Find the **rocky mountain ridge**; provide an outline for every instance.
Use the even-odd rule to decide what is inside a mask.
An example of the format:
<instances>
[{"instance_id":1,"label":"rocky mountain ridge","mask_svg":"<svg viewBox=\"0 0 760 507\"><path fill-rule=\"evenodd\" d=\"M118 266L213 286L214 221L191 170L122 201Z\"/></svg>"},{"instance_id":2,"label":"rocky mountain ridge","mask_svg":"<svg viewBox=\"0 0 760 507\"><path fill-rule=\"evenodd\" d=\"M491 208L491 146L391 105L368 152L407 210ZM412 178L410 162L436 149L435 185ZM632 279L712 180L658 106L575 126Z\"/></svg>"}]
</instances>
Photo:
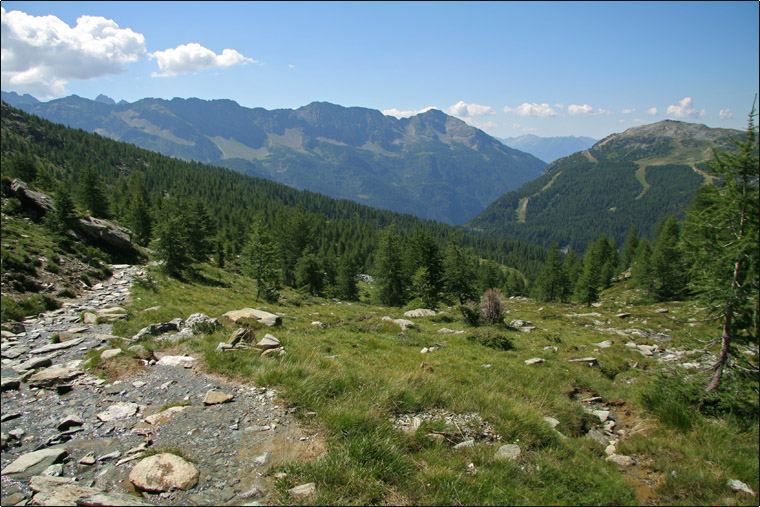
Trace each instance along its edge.
<instances>
[{"instance_id":1,"label":"rocky mountain ridge","mask_svg":"<svg viewBox=\"0 0 760 507\"><path fill-rule=\"evenodd\" d=\"M107 97L92 101L75 95L43 103L3 91L3 100L13 106L46 119L180 158L221 165L249 175L268 178L301 189L316 191L335 198L349 199L376 207L456 224L473 217L501 194L539 176L546 164L533 156L508 147L481 131L438 110L431 110L409 118L397 119L372 109L315 102L299 108L270 110L243 107L230 100L175 99L170 100L147 98L131 103L114 104Z\"/></svg>"}]
</instances>

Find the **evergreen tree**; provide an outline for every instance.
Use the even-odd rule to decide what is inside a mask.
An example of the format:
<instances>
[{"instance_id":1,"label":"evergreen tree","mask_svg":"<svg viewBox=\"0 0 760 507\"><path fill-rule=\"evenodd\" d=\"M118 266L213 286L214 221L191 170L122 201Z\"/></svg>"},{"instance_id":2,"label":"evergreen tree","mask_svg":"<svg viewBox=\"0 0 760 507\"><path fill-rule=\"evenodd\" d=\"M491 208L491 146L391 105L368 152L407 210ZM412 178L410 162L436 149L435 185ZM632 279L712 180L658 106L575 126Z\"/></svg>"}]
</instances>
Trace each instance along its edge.
<instances>
[{"instance_id":1,"label":"evergreen tree","mask_svg":"<svg viewBox=\"0 0 760 507\"><path fill-rule=\"evenodd\" d=\"M247 274L256 280L257 288L256 296L257 301L263 296L266 301L276 301L278 297L278 286L279 274L276 269L277 261L278 246L272 236L258 220L252 226L243 251L243 263Z\"/></svg>"},{"instance_id":2,"label":"evergreen tree","mask_svg":"<svg viewBox=\"0 0 760 507\"><path fill-rule=\"evenodd\" d=\"M336 280L336 296L343 300L350 301L354 301L358 299L358 286L356 278L357 270L355 263L347 256L342 256L339 262Z\"/></svg>"},{"instance_id":3,"label":"evergreen tree","mask_svg":"<svg viewBox=\"0 0 760 507\"><path fill-rule=\"evenodd\" d=\"M685 266L683 265L681 251L679 244L679 227L675 217L670 216L659 228L659 232L650 261L652 280L651 293L657 301L666 301L676 299L682 296L685 292L686 287Z\"/></svg>"},{"instance_id":4,"label":"evergreen tree","mask_svg":"<svg viewBox=\"0 0 760 507\"><path fill-rule=\"evenodd\" d=\"M589 306L598 300L599 296L600 279L601 271L601 260L599 254L599 250L595 248L595 244L592 240L589 244L583 259L583 272L577 282L574 295L576 300Z\"/></svg>"},{"instance_id":5,"label":"evergreen tree","mask_svg":"<svg viewBox=\"0 0 760 507\"><path fill-rule=\"evenodd\" d=\"M568 293L572 292L578 281L578 280L583 272L583 264L581 259L579 259L575 251L571 247L566 256L563 265L564 272L566 273L568 286Z\"/></svg>"},{"instance_id":6,"label":"evergreen tree","mask_svg":"<svg viewBox=\"0 0 760 507\"><path fill-rule=\"evenodd\" d=\"M639 241L637 230L635 226L631 226L629 230L628 235L623 245L621 255L620 268L624 271L630 267L634 257Z\"/></svg>"},{"instance_id":7,"label":"evergreen tree","mask_svg":"<svg viewBox=\"0 0 760 507\"><path fill-rule=\"evenodd\" d=\"M324 287L324 271L318 259L311 251L307 250L305 254L297 260L295 270L295 279L296 287L307 289L310 295L321 295Z\"/></svg>"},{"instance_id":8,"label":"evergreen tree","mask_svg":"<svg viewBox=\"0 0 760 507\"><path fill-rule=\"evenodd\" d=\"M477 297L474 287L475 275L471 261L457 241L449 241L444 260L444 282L445 292L454 297L462 304Z\"/></svg>"},{"instance_id":9,"label":"evergreen tree","mask_svg":"<svg viewBox=\"0 0 760 507\"><path fill-rule=\"evenodd\" d=\"M47 223L52 230L61 233L66 233L66 231L73 228L76 222L75 206L68 189L65 185L61 185L54 197L54 211L47 216Z\"/></svg>"},{"instance_id":10,"label":"evergreen tree","mask_svg":"<svg viewBox=\"0 0 760 507\"><path fill-rule=\"evenodd\" d=\"M631 263L631 280L636 287L643 289L649 293L653 291L654 286L651 262L652 251L649 242L646 238L641 238L639 242Z\"/></svg>"},{"instance_id":11,"label":"evergreen tree","mask_svg":"<svg viewBox=\"0 0 760 507\"><path fill-rule=\"evenodd\" d=\"M536 281L535 288L537 299L544 302L561 301L566 301L568 290L568 281L566 273L564 269L558 246L556 242L552 242L550 246L546 261Z\"/></svg>"},{"instance_id":12,"label":"evergreen tree","mask_svg":"<svg viewBox=\"0 0 760 507\"><path fill-rule=\"evenodd\" d=\"M417 228L408 242L406 250L406 275L412 282L414 296L420 298L427 307L435 308L440 300L444 279L444 267L439 244L430 232Z\"/></svg>"},{"instance_id":13,"label":"evergreen tree","mask_svg":"<svg viewBox=\"0 0 760 507\"><path fill-rule=\"evenodd\" d=\"M129 182L125 184L128 201L126 205L126 222L133 233L133 240L139 245L144 246L148 244L152 236L153 228L153 220L150 200L150 196L144 183L144 174L139 171L133 171L129 177Z\"/></svg>"},{"instance_id":14,"label":"evergreen tree","mask_svg":"<svg viewBox=\"0 0 760 507\"><path fill-rule=\"evenodd\" d=\"M714 373L707 387L708 392L717 389L728 362L732 342L741 339L757 342L758 333L760 274L758 248L759 241L758 184L759 169L757 132L754 124L755 108L754 103L749 118L745 141L733 141L738 149L737 154L714 150L714 161L709 164L710 173L719 179L722 185L707 185L698 193L686 218L683 234L690 268L691 286L700 302L706 305L711 315L722 323L720 356L712 368Z\"/></svg>"},{"instance_id":15,"label":"evergreen tree","mask_svg":"<svg viewBox=\"0 0 760 507\"><path fill-rule=\"evenodd\" d=\"M9 162L9 172L12 178L17 178L31 184L37 178L39 169L34 157L27 153L15 155Z\"/></svg>"},{"instance_id":16,"label":"evergreen tree","mask_svg":"<svg viewBox=\"0 0 760 507\"><path fill-rule=\"evenodd\" d=\"M280 250L281 274L283 284L294 287L296 283L295 276L295 268L297 261L303 253L306 247L314 243L314 221L301 202L294 208L283 207L277 215L275 227L279 238Z\"/></svg>"},{"instance_id":17,"label":"evergreen tree","mask_svg":"<svg viewBox=\"0 0 760 507\"><path fill-rule=\"evenodd\" d=\"M406 300L406 286L402 261L402 250L400 240L395 231L395 224L391 224L381 235L376 255L376 267L378 282L377 296L380 303L389 306L402 306Z\"/></svg>"},{"instance_id":18,"label":"evergreen tree","mask_svg":"<svg viewBox=\"0 0 760 507\"><path fill-rule=\"evenodd\" d=\"M189 207L182 207L185 219L185 223L188 230L190 242L190 253L193 259L199 262L207 261L209 256L213 251L214 245L214 238L216 234L215 225L202 202L196 199Z\"/></svg>"},{"instance_id":19,"label":"evergreen tree","mask_svg":"<svg viewBox=\"0 0 760 507\"><path fill-rule=\"evenodd\" d=\"M508 275L502 291L509 297L516 296L525 296L527 292L525 281L520 273L516 271L510 271Z\"/></svg>"},{"instance_id":20,"label":"evergreen tree","mask_svg":"<svg viewBox=\"0 0 760 507\"><path fill-rule=\"evenodd\" d=\"M79 200L84 208L88 210L91 216L99 218L108 218L108 212L109 204L106 196L103 190L104 185L99 175L92 166L87 165L80 174L80 181L78 189Z\"/></svg>"},{"instance_id":21,"label":"evergreen tree","mask_svg":"<svg viewBox=\"0 0 760 507\"><path fill-rule=\"evenodd\" d=\"M157 227L158 238L155 250L158 260L163 262L162 266L164 271L171 276L179 277L190 268L191 259L187 230L185 226L182 211L168 201L164 206Z\"/></svg>"},{"instance_id":22,"label":"evergreen tree","mask_svg":"<svg viewBox=\"0 0 760 507\"><path fill-rule=\"evenodd\" d=\"M484 292L489 289L501 287L505 280L503 273L499 266L495 262L488 260L484 260L479 264L477 272L477 284L480 292Z\"/></svg>"}]
</instances>

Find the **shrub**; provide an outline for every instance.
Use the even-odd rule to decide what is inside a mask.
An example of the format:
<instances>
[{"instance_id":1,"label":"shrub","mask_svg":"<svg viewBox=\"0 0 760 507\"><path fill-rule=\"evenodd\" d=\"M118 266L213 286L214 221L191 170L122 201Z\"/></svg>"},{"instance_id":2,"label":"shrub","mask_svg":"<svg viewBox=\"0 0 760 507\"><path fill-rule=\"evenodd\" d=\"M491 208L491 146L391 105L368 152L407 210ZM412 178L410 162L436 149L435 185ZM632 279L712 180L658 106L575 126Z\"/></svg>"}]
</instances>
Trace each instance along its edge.
<instances>
[{"instance_id":1,"label":"shrub","mask_svg":"<svg viewBox=\"0 0 760 507\"><path fill-rule=\"evenodd\" d=\"M480 322L480 311L479 307L477 303L473 301L467 301L466 303L459 306L459 308L467 324L474 326L478 326Z\"/></svg>"},{"instance_id":2,"label":"shrub","mask_svg":"<svg viewBox=\"0 0 760 507\"><path fill-rule=\"evenodd\" d=\"M501 322L504 314L504 297L500 289L488 289L482 296L480 302L480 316L482 320L490 324Z\"/></svg>"},{"instance_id":3,"label":"shrub","mask_svg":"<svg viewBox=\"0 0 760 507\"><path fill-rule=\"evenodd\" d=\"M468 335L468 340L490 348L507 351L515 348L510 337L503 333L493 329L484 328Z\"/></svg>"}]
</instances>

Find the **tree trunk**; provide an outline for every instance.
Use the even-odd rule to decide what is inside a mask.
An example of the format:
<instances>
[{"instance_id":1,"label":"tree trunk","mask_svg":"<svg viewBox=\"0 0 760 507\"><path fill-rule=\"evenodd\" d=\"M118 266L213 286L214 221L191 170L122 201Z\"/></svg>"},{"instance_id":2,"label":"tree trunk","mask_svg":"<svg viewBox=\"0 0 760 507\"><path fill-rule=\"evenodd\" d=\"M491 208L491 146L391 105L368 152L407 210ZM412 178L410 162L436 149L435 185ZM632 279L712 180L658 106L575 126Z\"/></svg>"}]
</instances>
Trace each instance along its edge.
<instances>
[{"instance_id":1,"label":"tree trunk","mask_svg":"<svg viewBox=\"0 0 760 507\"><path fill-rule=\"evenodd\" d=\"M728 357L730 340L730 331L732 315L733 310L730 304L726 311L721 339L721 349L719 359L711 368L714 369L714 373L709 384L706 389L707 393L714 390L719 386Z\"/></svg>"}]
</instances>

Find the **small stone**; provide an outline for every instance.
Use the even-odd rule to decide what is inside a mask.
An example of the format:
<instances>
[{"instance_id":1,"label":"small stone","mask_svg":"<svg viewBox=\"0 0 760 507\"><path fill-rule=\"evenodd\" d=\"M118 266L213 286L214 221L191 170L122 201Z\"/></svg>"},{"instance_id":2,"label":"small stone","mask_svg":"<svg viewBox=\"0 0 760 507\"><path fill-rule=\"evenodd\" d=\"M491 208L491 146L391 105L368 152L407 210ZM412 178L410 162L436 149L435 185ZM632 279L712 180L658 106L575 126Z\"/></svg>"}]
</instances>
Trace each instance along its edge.
<instances>
[{"instance_id":1,"label":"small stone","mask_svg":"<svg viewBox=\"0 0 760 507\"><path fill-rule=\"evenodd\" d=\"M187 356L165 356L161 358L156 364L164 366L179 366L183 367L188 368L192 367L196 360L195 358Z\"/></svg>"},{"instance_id":2,"label":"small stone","mask_svg":"<svg viewBox=\"0 0 760 507\"><path fill-rule=\"evenodd\" d=\"M101 421L105 422L124 419L132 416L140 409L140 405L133 403L119 402L111 406L103 412L97 414L96 417Z\"/></svg>"},{"instance_id":3,"label":"small stone","mask_svg":"<svg viewBox=\"0 0 760 507\"><path fill-rule=\"evenodd\" d=\"M513 461L519 458L521 451L520 447L515 444L509 444L505 445L502 445L497 451L494 458L498 461L505 460L509 460Z\"/></svg>"},{"instance_id":4,"label":"small stone","mask_svg":"<svg viewBox=\"0 0 760 507\"><path fill-rule=\"evenodd\" d=\"M623 312L624 313L620 313L616 314L616 317L619 318L623 319L628 317L632 314Z\"/></svg>"},{"instance_id":5,"label":"small stone","mask_svg":"<svg viewBox=\"0 0 760 507\"><path fill-rule=\"evenodd\" d=\"M106 360L110 359L119 355L122 353L122 350L117 348L118 349L112 349L104 350L101 354L101 359Z\"/></svg>"},{"instance_id":6,"label":"small stone","mask_svg":"<svg viewBox=\"0 0 760 507\"><path fill-rule=\"evenodd\" d=\"M97 321L97 316L95 313L89 312L85 312L82 317L82 321L86 324L95 324Z\"/></svg>"},{"instance_id":7,"label":"small stone","mask_svg":"<svg viewBox=\"0 0 760 507\"><path fill-rule=\"evenodd\" d=\"M411 310L404 313L404 316L410 318L416 318L434 316L436 315L436 312L432 310L423 308L418 308L420 309Z\"/></svg>"},{"instance_id":8,"label":"small stone","mask_svg":"<svg viewBox=\"0 0 760 507\"><path fill-rule=\"evenodd\" d=\"M541 358L533 358L531 359L526 360L523 362L527 365L530 365L537 364L545 362L545 360Z\"/></svg>"},{"instance_id":9,"label":"small stone","mask_svg":"<svg viewBox=\"0 0 760 507\"><path fill-rule=\"evenodd\" d=\"M61 420L56 428L60 431L65 431L75 426L83 426L83 420L79 417L75 415L68 415Z\"/></svg>"},{"instance_id":10,"label":"small stone","mask_svg":"<svg viewBox=\"0 0 760 507\"><path fill-rule=\"evenodd\" d=\"M175 406L167 409L163 411L153 415L145 417L145 422L152 425L159 425L166 421L176 414L183 411L189 407L186 406Z\"/></svg>"},{"instance_id":11,"label":"small stone","mask_svg":"<svg viewBox=\"0 0 760 507\"><path fill-rule=\"evenodd\" d=\"M279 340L270 334L266 334L255 346L263 350L267 350L276 348L280 348L281 344Z\"/></svg>"},{"instance_id":12,"label":"small stone","mask_svg":"<svg viewBox=\"0 0 760 507\"><path fill-rule=\"evenodd\" d=\"M547 422L552 429L556 429L556 428L560 423L561 422L554 418L549 416L545 416L544 418L543 416L544 421Z\"/></svg>"},{"instance_id":13,"label":"small stone","mask_svg":"<svg viewBox=\"0 0 760 507\"><path fill-rule=\"evenodd\" d=\"M610 413L609 411L601 410L594 410L593 409L592 414L599 418L600 422L606 422L609 417Z\"/></svg>"},{"instance_id":14,"label":"small stone","mask_svg":"<svg viewBox=\"0 0 760 507\"><path fill-rule=\"evenodd\" d=\"M728 479L727 485L733 490L738 492L742 492L750 495L755 497L755 492L744 483L738 480L732 479Z\"/></svg>"},{"instance_id":15,"label":"small stone","mask_svg":"<svg viewBox=\"0 0 760 507\"><path fill-rule=\"evenodd\" d=\"M206 405L213 405L220 404L224 403L233 399L234 397L233 395L224 393L219 391L209 390L204 397L203 402Z\"/></svg>"},{"instance_id":16,"label":"small stone","mask_svg":"<svg viewBox=\"0 0 760 507\"><path fill-rule=\"evenodd\" d=\"M453 448L455 449L459 449L470 448L475 446L475 440L473 439L469 439L455 445Z\"/></svg>"},{"instance_id":17,"label":"small stone","mask_svg":"<svg viewBox=\"0 0 760 507\"><path fill-rule=\"evenodd\" d=\"M442 444L444 442L445 438L443 435L435 433L428 433L425 437L433 441L438 444Z\"/></svg>"},{"instance_id":18,"label":"small stone","mask_svg":"<svg viewBox=\"0 0 760 507\"><path fill-rule=\"evenodd\" d=\"M635 461L631 457L623 455L613 454L606 458L606 461L611 462L621 467L628 467L634 465Z\"/></svg>"},{"instance_id":19,"label":"small stone","mask_svg":"<svg viewBox=\"0 0 760 507\"><path fill-rule=\"evenodd\" d=\"M253 464L258 467L262 467L266 465L269 460L269 454L270 453L266 452L265 453L261 455L254 458L253 460Z\"/></svg>"},{"instance_id":20,"label":"small stone","mask_svg":"<svg viewBox=\"0 0 760 507\"><path fill-rule=\"evenodd\" d=\"M241 343L250 343L254 341L255 337L255 333L253 329L247 328L239 328L232 333L226 343L231 346L235 346Z\"/></svg>"},{"instance_id":21,"label":"small stone","mask_svg":"<svg viewBox=\"0 0 760 507\"><path fill-rule=\"evenodd\" d=\"M598 343L592 343L592 345L593 345L600 348L608 348L612 346L613 344L613 342L609 340L605 340L605 341Z\"/></svg>"},{"instance_id":22,"label":"small stone","mask_svg":"<svg viewBox=\"0 0 760 507\"><path fill-rule=\"evenodd\" d=\"M90 452L79 460L79 463L83 465L91 465L95 464L96 460L94 453Z\"/></svg>"},{"instance_id":23,"label":"small stone","mask_svg":"<svg viewBox=\"0 0 760 507\"><path fill-rule=\"evenodd\" d=\"M293 496L302 497L309 496L316 493L316 484L312 482L312 483L303 484L295 487L288 490L288 493Z\"/></svg>"},{"instance_id":24,"label":"small stone","mask_svg":"<svg viewBox=\"0 0 760 507\"><path fill-rule=\"evenodd\" d=\"M609 444L605 449L605 453L608 457L609 456L616 454L616 445L614 444Z\"/></svg>"}]
</instances>

